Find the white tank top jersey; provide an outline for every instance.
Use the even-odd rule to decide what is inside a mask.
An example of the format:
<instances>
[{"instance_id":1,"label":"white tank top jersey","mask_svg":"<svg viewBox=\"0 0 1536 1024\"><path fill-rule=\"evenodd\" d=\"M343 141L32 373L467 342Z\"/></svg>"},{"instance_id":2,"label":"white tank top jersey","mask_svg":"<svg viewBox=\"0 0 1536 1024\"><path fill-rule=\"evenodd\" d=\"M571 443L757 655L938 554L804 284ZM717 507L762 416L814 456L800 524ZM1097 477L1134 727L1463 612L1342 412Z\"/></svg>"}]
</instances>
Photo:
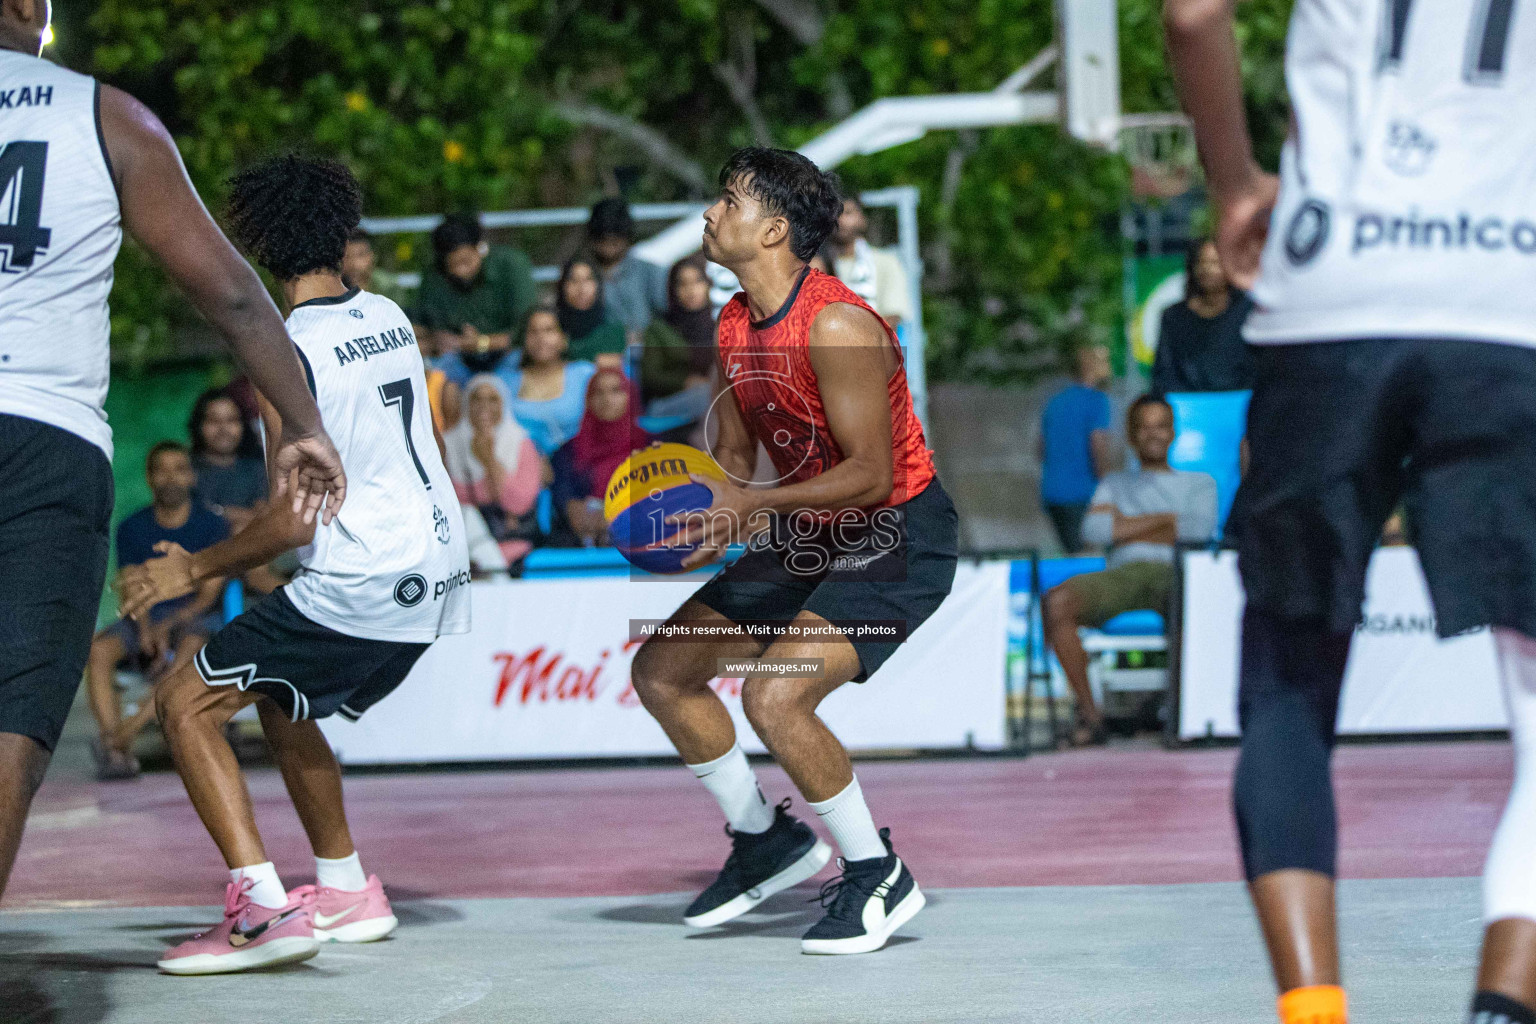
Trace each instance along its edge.
<instances>
[{"instance_id":1,"label":"white tank top jersey","mask_svg":"<svg viewBox=\"0 0 1536 1024\"><path fill-rule=\"evenodd\" d=\"M104 409L109 373L109 296L121 235L119 202L99 121L99 87L95 80L33 56L0 49L0 412L41 421L79 435L112 456L112 440Z\"/></svg>"},{"instance_id":2,"label":"white tank top jersey","mask_svg":"<svg viewBox=\"0 0 1536 1024\"><path fill-rule=\"evenodd\" d=\"M297 609L312 621L346 635L388 641L430 643L438 636L470 630L469 559L458 499L435 442L421 355L406 314L389 298L354 289L344 295L302 303L291 312L286 325L298 349L326 427L341 456L349 480L345 504L330 525L318 525L313 543L297 552L303 569L285 591Z\"/></svg>"},{"instance_id":3,"label":"white tank top jersey","mask_svg":"<svg viewBox=\"0 0 1536 1024\"><path fill-rule=\"evenodd\" d=\"M1245 334L1252 343L1282 343L1370 337L1440 337L1536 345L1536 0L1295 0L1285 63L1295 127L1281 157L1281 189Z\"/></svg>"}]
</instances>

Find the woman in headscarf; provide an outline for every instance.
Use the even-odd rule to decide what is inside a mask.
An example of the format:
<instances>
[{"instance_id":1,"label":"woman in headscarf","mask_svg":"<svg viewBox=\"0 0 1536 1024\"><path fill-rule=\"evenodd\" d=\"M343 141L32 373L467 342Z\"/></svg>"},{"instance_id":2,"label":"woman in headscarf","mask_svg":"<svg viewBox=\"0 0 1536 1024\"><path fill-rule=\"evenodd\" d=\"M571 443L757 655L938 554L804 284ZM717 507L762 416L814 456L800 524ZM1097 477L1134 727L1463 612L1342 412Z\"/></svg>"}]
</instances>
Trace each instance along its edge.
<instances>
[{"instance_id":1,"label":"woman in headscarf","mask_svg":"<svg viewBox=\"0 0 1536 1024\"><path fill-rule=\"evenodd\" d=\"M627 340L623 325L609 314L603 300L602 280L595 262L588 257L578 256L564 264L558 286L556 310L560 325L568 340L569 358L592 361L600 365L621 366Z\"/></svg>"},{"instance_id":2,"label":"woman in headscarf","mask_svg":"<svg viewBox=\"0 0 1536 1024\"><path fill-rule=\"evenodd\" d=\"M640 376L646 415L660 417L686 416L697 420L707 409L712 396L711 381L716 360L715 319L709 299L709 286L703 256L692 256L673 265L668 276L668 310L652 322L644 334Z\"/></svg>"},{"instance_id":3,"label":"woman in headscarf","mask_svg":"<svg viewBox=\"0 0 1536 1024\"><path fill-rule=\"evenodd\" d=\"M484 373L471 379L465 390L465 416L444 435L445 462L463 509L472 565L482 570L503 569L520 561L533 546L535 504L544 479L544 461L524 429L510 414L510 399L500 379Z\"/></svg>"},{"instance_id":4,"label":"woman in headscarf","mask_svg":"<svg viewBox=\"0 0 1536 1024\"><path fill-rule=\"evenodd\" d=\"M553 497L579 543L587 547L607 543L607 526L603 513L603 495L608 482L617 468L633 451L650 443L652 437L639 428L636 419L639 400L638 388L619 370L610 366L598 370L588 385L586 407L581 426L575 437L555 455Z\"/></svg>"}]
</instances>

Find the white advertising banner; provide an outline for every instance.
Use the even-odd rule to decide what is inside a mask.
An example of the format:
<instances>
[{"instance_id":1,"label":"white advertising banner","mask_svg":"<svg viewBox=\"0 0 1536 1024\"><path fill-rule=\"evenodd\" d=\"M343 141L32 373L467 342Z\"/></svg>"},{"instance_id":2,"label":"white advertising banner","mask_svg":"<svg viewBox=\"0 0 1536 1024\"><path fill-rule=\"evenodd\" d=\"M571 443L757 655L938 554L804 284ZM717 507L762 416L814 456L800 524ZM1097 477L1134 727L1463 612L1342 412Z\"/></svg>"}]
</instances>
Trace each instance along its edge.
<instances>
[{"instance_id":1,"label":"white advertising banner","mask_svg":"<svg viewBox=\"0 0 1536 1024\"><path fill-rule=\"evenodd\" d=\"M473 632L439 639L396 692L353 724L334 715L320 724L343 763L362 764L661 755L674 752L666 736L640 704L629 682L629 668L637 643L629 642L630 620L667 618L698 587L699 582L637 581L620 578L480 582L473 584ZM1004 746L1005 670L1009 564L960 564L950 597L866 685L846 685L823 702L821 716L850 749L979 747L992 750ZM734 716L743 746L751 752L764 749L741 714L740 679L718 679L712 684Z\"/></svg>"},{"instance_id":2,"label":"white advertising banner","mask_svg":"<svg viewBox=\"0 0 1536 1024\"><path fill-rule=\"evenodd\" d=\"M1491 635L1486 629L1447 640L1436 638L1434 613L1416 552L1408 547L1378 548L1368 571L1363 621L1356 631L1347 668L1338 724L1339 733L1368 735L1502 730L1508 728ZM1179 711L1179 739L1236 736L1240 624L1245 602L1234 551L1185 553Z\"/></svg>"}]
</instances>

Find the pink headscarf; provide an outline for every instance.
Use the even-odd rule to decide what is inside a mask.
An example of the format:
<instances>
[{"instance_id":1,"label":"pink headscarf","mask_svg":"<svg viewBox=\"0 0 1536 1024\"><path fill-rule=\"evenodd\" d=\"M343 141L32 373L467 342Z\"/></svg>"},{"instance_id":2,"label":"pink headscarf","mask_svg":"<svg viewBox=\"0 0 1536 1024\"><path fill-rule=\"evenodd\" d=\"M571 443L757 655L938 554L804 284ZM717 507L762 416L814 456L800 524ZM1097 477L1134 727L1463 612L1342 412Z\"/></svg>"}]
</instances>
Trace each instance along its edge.
<instances>
[{"instance_id":1,"label":"pink headscarf","mask_svg":"<svg viewBox=\"0 0 1536 1024\"><path fill-rule=\"evenodd\" d=\"M574 468L587 478L589 493L594 496L602 495L611 476L634 449L645 447L652 437L638 426L637 417L641 399L638 388L621 370L613 367L602 367L589 380L587 392L588 405L577 433L571 441ZM604 421L595 416L589 406L597 383L606 375L616 376L623 381L629 399L625 415L615 420Z\"/></svg>"}]
</instances>

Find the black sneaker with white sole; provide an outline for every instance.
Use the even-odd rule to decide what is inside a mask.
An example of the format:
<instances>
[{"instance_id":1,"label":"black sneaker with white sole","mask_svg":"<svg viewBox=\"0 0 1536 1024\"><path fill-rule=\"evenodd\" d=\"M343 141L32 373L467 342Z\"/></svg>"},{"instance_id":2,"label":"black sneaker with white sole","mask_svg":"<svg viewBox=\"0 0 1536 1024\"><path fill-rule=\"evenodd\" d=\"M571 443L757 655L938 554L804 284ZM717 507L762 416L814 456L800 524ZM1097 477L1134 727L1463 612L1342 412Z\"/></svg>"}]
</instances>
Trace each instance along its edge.
<instances>
[{"instance_id":1,"label":"black sneaker with white sole","mask_svg":"<svg viewBox=\"0 0 1536 1024\"><path fill-rule=\"evenodd\" d=\"M839 859L844 874L824 885L819 900L828 913L802 938L802 952L809 954L853 954L871 952L882 948L897 929L912 919L925 905L926 900L905 864L894 852L887 828L878 832L887 850L885 856L850 862Z\"/></svg>"},{"instance_id":2,"label":"black sneaker with white sole","mask_svg":"<svg viewBox=\"0 0 1536 1024\"><path fill-rule=\"evenodd\" d=\"M776 808L773 825L762 834L743 833L726 826L726 834L732 838L733 850L715 881L694 900L685 913L684 921L689 927L704 928L719 925L748 911L768 898L813 876L830 860L831 850L808 826L786 812L790 802L787 798Z\"/></svg>"}]
</instances>

